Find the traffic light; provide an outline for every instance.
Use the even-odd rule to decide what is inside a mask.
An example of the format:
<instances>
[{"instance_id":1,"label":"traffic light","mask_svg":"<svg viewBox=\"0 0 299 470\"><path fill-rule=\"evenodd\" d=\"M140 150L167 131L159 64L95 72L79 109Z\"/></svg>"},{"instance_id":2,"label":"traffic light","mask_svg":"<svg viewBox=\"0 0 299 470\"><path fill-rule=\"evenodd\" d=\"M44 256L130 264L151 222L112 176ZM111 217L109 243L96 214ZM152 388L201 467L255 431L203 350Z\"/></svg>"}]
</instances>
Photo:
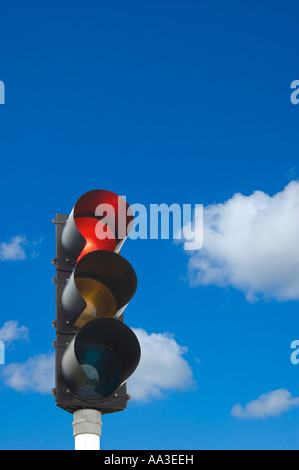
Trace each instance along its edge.
<instances>
[{"instance_id":1,"label":"traffic light","mask_svg":"<svg viewBox=\"0 0 299 470\"><path fill-rule=\"evenodd\" d=\"M137 286L136 274L129 262L120 254L120 250L132 226L133 220L132 212L125 199L109 191L103 190L93 190L84 194L79 198L69 216L59 213L53 222L56 226L56 258L52 261L56 266L56 319L52 324L56 328L55 381L54 393L56 405L72 413L83 408L95 409L103 414L125 410L129 397L126 388L126 381L135 370L140 360L140 345L134 333L123 321L123 312L135 293Z\"/></svg>"}]
</instances>

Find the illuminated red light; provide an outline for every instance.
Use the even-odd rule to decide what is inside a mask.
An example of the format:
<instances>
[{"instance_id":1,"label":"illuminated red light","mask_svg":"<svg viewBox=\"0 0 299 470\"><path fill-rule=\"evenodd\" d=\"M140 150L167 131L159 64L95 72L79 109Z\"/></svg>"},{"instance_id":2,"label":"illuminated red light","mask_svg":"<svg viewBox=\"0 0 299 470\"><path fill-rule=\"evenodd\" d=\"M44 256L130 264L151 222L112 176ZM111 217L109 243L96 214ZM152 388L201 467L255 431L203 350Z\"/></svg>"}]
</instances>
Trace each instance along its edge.
<instances>
[{"instance_id":1,"label":"illuminated red light","mask_svg":"<svg viewBox=\"0 0 299 470\"><path fill-rule=\"evenodd\" d=\"M94 218L90 217L79 217L75 219L75 221L77 227L80 232L86 240L85 246L83 250L78 257L77 262L84 256L88 253L94 251L99 250L114 251L116 247L116 240L112 231L104 224L100 221ZM101 223L103 227L102 231L107 233L107 237L103 240L99 239L96 235L96 225Z\"/></svg>"}]
</instances>

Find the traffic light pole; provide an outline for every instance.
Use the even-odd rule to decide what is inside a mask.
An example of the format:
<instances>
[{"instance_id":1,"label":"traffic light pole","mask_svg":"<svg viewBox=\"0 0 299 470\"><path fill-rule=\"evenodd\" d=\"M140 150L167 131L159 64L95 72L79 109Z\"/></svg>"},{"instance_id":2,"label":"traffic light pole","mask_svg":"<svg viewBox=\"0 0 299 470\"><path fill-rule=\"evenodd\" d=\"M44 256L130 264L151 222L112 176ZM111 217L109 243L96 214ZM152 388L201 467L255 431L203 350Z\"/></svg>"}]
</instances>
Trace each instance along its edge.
<instances>
[{"instance_id":1,"label":"traffic light pole","mask_svg":"<svg viewBox=\"0 0 299 470\"><path fill-rule=\"evenodd\" d=\"M73 412L73 433L75 440L75 450L100 450L100 442L102 422L101 421L101 414L99 411L92 409L81 409Z\"/></svg>"}]
</instances>

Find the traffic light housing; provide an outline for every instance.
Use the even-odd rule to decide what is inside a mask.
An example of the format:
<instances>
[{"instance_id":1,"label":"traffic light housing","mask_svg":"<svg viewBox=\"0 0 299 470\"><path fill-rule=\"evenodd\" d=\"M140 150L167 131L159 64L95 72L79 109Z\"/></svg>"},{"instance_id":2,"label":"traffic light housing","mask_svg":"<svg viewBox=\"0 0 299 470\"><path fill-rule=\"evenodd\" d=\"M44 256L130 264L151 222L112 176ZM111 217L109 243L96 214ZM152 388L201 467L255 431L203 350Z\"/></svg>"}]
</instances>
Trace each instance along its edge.
<instances>
[{"instance_id":1,"label":"traffic light housing","mask_svg":"<svg viewBox=\"0 0 299 470\"><path fill-rule=\"evenodd\" d=\"M56 405L72 413L81 408L97 409L102 414L125 410L129 397L126 388L126 381L138 366L141 352L138 340L134 333L123 321L123 312L135 293L137 286L136 274L129 262L120 254L120 250L128 234L133 222L132 211L124 199L109 191L93 189L79 198L69 216L58 213L54 222L56 226L56 257L53 261L56 266L56 319L52 324L56 328L55 381L54 393Z\"/></svg>"}]
</instances>

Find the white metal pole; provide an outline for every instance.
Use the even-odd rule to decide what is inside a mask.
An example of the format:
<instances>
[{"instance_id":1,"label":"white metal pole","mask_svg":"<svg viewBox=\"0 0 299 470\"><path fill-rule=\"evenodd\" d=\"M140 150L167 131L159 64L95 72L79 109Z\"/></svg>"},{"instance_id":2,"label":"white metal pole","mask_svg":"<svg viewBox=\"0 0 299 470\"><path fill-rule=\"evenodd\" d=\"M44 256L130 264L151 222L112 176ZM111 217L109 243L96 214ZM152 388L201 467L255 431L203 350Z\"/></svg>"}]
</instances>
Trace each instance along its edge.
<instances>
[{"instance_id":1,"label":"white metal pole","mask_svg":"<svg viewBox=\"0 0 299 470\"><path fill-rule=\"evenodd\" d=\"M73 412L73 435L75 439L75 450L100 450L100 441L102 424L101 419L101 414L99 411L90 409L81 409Z\"/></svg>"}]
</instances>

